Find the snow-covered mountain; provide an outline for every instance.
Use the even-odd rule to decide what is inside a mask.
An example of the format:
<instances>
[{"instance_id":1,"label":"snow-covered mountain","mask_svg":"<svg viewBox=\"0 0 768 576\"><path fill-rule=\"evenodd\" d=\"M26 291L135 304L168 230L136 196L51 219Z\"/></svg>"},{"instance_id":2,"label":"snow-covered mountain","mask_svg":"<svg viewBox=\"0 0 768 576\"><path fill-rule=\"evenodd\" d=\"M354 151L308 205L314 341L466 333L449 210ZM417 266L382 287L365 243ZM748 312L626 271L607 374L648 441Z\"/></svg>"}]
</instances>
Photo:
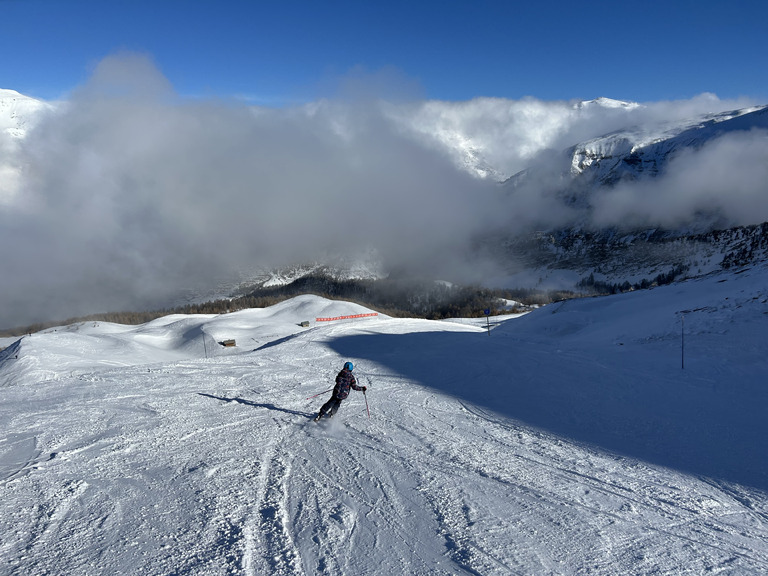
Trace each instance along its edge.
<instances>
[{"instance_id":1,"label":"snow-covered mountain","mask_svg":"<svg viewBox=\"0 0 768 576\"><path fill-rule=\"evenodd\" d=\"M603 136L578 144L566 151L570 161L569 173L591 184L610 185L626 179L635 180L645 175L655 176L664 171L670 159L683 150L696 150L726 133L759 129L768 129L768 106L763 106L708 115L683 122L624 130ZM579 182L578 186L584 186L583 182Z\"/></svg>"},{"instance_id":2,"label":"snow-covered mountain","mask_svg":"<svg viewBox=\"0 0 768 576\"><path fill-rule=\"evenodd\" d=\"M339 280L376 280L386 277L386 272L382 269L375 250L367 250L356 258L341 258L329 256L325 261L296 266L273 269L263 269L256 273L250 275L249 279L243 283L240 290L255 286L260 287L271 287L287 285L296 280L310 275L325 276Z\"/></svg>"},{"instance_id":3,"label":"snow-covered mountain","mask_svg":"<svg viewBox=\"0 0 768 576\"><path fill-rule=\"evenodd\" d=\"M725 134L768 129L768 105L706 115L672 123L666 122L653 125L630 127L581 142L568 148L559 156L550 157L551 162L533 169L525 169L506 180L503 185L512 190L525 185L532 180L538 182L545 178L548 185L559 187L559 193L571 201L577 196L594 194L596 188L614 185L622 181L630 181L657 176L663 173L671 160L684 151L695 151ZM591 200L587 197L578 199L588 204Z\"/></svg>"},{"instance_id":4,"label":"snow-covered mountain","mask_svg":"<svg viewBox=\"0 0 768 576\"><path fill-rule=\"evenodd\" d=\"M44 113L52 109L53 105L21 94L13 90L0 89L0 207L5 202L11 201L17 192L21 176L21 167L16 160L14 155L19 144Z\"/></svg>"},{"instance_id":5,"label":"snow-covered mountain","mask_svg":"<svg viewBox=\"0 0 768 576\"><path fill-rule=\"evenodd\" d=\"M341 281L379 280L387 277L387 273L382 268L375 251L362 251L357 258L341 258L329 255L325 260L289 266L269 267L258 266L248 269L241 270L231 278L221 282L211 289L205 290L187 290L173 305L180 306L230 298L247 294L255 290L283 287L302 279L310 277L325 278Z\"/></svg>"},{"instance_id":6,"label":"snow-covered mountain","mask_svg":"<svg viewBox=\"0 0 768 576\"><path fill-rule=\"evenodd\" d=\"M572 146L546 165L520 172L505 182L504 191L514 196L539 186L571 213L569 218L531 233L511 234L504 240L493 239L503 246L501 259L509 258L508 268L518 271L506 280L536 276L544 283L566 286L579 282L632 286L653 284L660 279L691 277L732 266L736 261L746 264L767 258L768 229L759 219L759 201L755 202L752 225L735 225L726 209L738 188L741 175L735 172L729 181L731 156L712 153L706 157L722 181L715 190L707 190L708 182L702 182L701 166L692 167L686 176L676 176L670 169L671 163L690 158L706 147L711 150L725 136L756 135L756 140L764 149L768 125L768 105L702 116L684 121L622 130ZM647 211L652 201L642 202L639 198L653 192L658 199L657 215L687 202L691 205L679 219L662 218L654 225L644 214L635 221L629 207L620 212L624 218L600 222L593 217L601 204L632 202ZM757 195L764 182L754 182L750 184ZM695 202L696 194L707 200L708 204Z\"/></svg>"},{"instance_id":7,"label":"snow-covered mountain","mask_svg":"<svg viewBox=\"0 0 768 576\"><path fill-rule=\"evenodd\" d=\"M605 97L599 97L591 100L577 102L573 107L577 109L585 109L597 107L600 107L608 109L613 109L632 110L642 106L638 103L634 102L621 101Z\"/></svg>"},{"instance_id":8,"label":"snow-covered mountain","mask_svg":"<svg viewBox=\"0 0 768 576\"><path fill-rule=\"evenodd\" d=\"M89 322L55 328L0 344L0 442L0 574L292 575L379 574L459 575L557 574L561 575L764 574L768 566L767 359L768 269L757 266L652 290L556 303L522 316L494 317L490 336L484 320L433 321L379 317L348 318L372 312L354 304L305 296L271 307L221 315L169 316L138 327ZM368 392L352 392L332 422L311 422L345 360Z\"/></svg>"},{"instance_id":9,"label":"snow-covered mountain","mask_svg":"<svg viewBox=\"0 0 768 576\"><path fill-rule=\"evenodd\" d=\"M53 108L51 104L19 93L13 90L0 89L0 133L18 139L22 139L39 118L40 114Z\"/></svg>"},{"instance_id":10,"label":"snow-covered mountain","mask_svg":"<svg viewBox=\"0 0 768 576\"><path fill-rule=\"evenodd\" d=\"M722 270L746 266L768 260L768 222L760 225L733 228L702 233L681 233L654 229L620 233L615 230L592 231L581 228L561 229L497 241L500 245L498 260L501 268L511 272L495 282L501 285L537 286L546 289L596 290L600 292L644 288L687 278L693 278Z\"/></svg>"}]
</instances>

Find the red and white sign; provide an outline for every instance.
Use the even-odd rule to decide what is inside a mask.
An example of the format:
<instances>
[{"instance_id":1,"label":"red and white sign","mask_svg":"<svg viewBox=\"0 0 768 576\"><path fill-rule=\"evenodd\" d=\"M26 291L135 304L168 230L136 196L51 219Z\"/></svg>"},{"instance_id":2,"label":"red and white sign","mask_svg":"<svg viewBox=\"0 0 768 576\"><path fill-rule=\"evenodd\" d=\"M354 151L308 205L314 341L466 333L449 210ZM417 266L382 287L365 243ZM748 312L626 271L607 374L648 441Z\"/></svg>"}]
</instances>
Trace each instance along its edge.
<instances>
[{"instance_id":1,"label":"red and white sign","mask_svg":"<svg viewBox=\"0 0 768 576\"><path fill-rule=\"evenodd\" d=\"M335 317L323 318L316 318L316 322L324 322L341 320L368 317L378 316L378 313L366 313L364 314L348 315Z\"/></svg>"}]
</instances>

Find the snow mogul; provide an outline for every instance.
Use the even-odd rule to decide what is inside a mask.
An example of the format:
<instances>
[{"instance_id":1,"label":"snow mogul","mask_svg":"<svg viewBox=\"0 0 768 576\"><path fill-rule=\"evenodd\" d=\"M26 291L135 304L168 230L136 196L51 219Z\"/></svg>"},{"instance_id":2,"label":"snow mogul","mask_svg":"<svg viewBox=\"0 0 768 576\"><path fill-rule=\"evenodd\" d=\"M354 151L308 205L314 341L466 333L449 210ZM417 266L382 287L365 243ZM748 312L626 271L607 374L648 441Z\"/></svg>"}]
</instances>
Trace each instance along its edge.
<instances>
[{"instance_id":1,"label":"snow mogul","mask_svg":"<svg viewBox=\"0 0 768 576\"><path fill-rule=\"evenodd\" d=\"M314 419L315 423L328 414L328 418L332 418L339 408L342 401L348 397L351 388L357 391L366 392L367 386L358 386L352 371L354 367L352 362L346 362L343 368L338 374L335 380L335 386L331 397L320 409L319 413Z\"/></svg>"}]
</instances>

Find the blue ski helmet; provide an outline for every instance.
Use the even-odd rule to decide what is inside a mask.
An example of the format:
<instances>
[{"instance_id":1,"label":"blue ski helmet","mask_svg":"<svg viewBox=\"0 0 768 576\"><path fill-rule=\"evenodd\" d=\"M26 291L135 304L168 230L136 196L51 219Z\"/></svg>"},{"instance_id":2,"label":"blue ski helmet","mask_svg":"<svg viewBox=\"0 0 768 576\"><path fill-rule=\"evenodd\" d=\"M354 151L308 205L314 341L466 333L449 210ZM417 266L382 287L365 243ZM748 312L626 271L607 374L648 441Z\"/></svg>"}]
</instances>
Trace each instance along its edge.
<instances>
[{"instance_id":1,"label":"blue ski helmet","mask_svg":"<svg viewBox=\"0 0 768 576\"><path fill-rule=\"evenodd\" d=\"M344 364L344 368L348 370L352 371L354 366L352 362L347 362Z\"/></svg>"}]
</instances>

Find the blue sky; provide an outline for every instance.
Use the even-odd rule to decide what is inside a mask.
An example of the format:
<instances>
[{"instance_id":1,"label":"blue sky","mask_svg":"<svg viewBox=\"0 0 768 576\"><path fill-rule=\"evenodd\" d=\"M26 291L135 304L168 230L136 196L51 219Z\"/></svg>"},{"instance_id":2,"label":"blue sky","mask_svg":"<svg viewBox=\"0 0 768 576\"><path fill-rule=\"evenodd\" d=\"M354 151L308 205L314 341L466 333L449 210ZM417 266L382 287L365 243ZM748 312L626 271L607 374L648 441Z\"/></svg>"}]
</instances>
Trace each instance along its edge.
<instances>
[{"instance_id":1,"label":"blue sky","mask_svg":"<svg viewBox=\"0 0 768 576\"><path fill-rule=\"evenodd\" d=\"M637 101L684 99L709 91L722 98L745 96L768 100L768 76L765 72L768 50L768 3L762 0L633 2L495 1L347 1L75 0L0 0L0 86L45 99L59 98L84 82L100 59L124 50L147 53L182 96L241 96L262 104L280 105L332 95L347 78L369 79L374 90L440 100L466 100L480 96L555 100L604 96Z\"/></svg>"}]
</instances>

